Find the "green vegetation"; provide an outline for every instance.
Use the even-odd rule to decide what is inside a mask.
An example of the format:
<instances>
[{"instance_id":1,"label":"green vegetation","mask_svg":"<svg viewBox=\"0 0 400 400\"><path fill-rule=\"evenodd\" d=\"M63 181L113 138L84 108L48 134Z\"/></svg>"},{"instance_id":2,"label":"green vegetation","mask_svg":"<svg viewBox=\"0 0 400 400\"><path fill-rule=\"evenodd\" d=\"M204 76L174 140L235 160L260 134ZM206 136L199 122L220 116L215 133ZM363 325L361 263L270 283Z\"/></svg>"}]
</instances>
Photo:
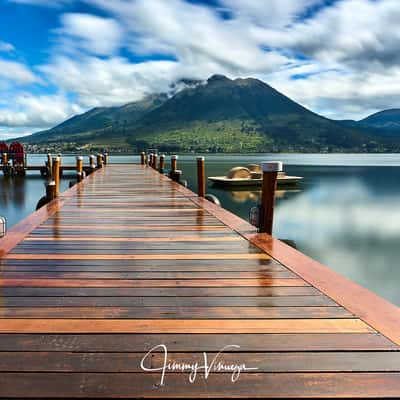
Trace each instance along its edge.
<instances>
[{"instance_id":1,"label":"green vegetation","mask_svg":"<svg viewBox=\"0 0 400 400\"><path fill-rule=\"evenodd\" d=\"M98 148L112 148L116 151L137 151L149 148L157 148L165 152L234 152L238 153L255 152L369 152L400 151L398 137L377 135L372 129L363 129L350 121L336 122L320 116L299 105L263 82L252 78L231 80L223 76L215 75L205 83L193 85L170 97L163 94L149 96L138 102L130 103L122 107L96 108L84 114L76 116L53 128L22 139L25 143L37 146L58 146L62 143L67 143L77 147Z\"/></svg>"}]
</instances>

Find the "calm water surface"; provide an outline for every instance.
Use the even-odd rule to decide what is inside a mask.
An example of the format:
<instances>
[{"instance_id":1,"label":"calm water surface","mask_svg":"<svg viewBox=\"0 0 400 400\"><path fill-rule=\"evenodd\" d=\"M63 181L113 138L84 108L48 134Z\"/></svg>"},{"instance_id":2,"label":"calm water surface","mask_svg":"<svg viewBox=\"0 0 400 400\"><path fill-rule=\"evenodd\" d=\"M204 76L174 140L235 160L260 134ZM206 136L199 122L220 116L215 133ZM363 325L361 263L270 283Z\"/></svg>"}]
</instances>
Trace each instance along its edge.
<instances>
[{"instance_id":1,"label":"calm water surface","mask_svg":"<svg viewBox=\"0 0 400 400\"><path fill-rule=\"evenodd\" d=\"M335 155L268 154L255 156L206 155L206 172L208 176L225 174L231 167L269 160L280 160L284 162L287 174L303 176L304 180L296 190L279 191L275 216L274 233L276 237L294 240L299 250L395 303L400 306L400 192L400 155ZM7 180L0 175L0 214L7 217L9 225L13 225L34 210L37 202L44 193L44 180L34 173L27 178ZM209 186L207 192L217 196L224 207L246 219L250 208L257 203L260 195L258 191L228 191ZM181 156L178 162L190 187L195 190L196 184L194 156ZM111 162L138 162L138 157L129 156L111 156ZM30 157L30 163L42 165L46 157L36 155ZM74 179L74 172L62 178L62 189L67 189L69 181ZM63 164L74 164L74 158L65 156Z\"/></svg>"}]
</instances>

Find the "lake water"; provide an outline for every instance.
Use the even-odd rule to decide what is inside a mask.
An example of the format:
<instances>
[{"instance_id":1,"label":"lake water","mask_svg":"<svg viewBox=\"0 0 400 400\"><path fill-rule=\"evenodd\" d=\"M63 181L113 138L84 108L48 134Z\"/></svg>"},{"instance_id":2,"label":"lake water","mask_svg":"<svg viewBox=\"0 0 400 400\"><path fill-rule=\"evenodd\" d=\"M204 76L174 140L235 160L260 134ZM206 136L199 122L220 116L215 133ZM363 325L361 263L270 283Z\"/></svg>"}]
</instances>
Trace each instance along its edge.
<instances>
[{"instance_id":1,"label":"lake water","mask_svg":"<svg viewBox=\"0 0 400 400\"><path fill-rule=\"evenodd\" d=\"M323 155L306 154L238 155L206 155L206 172L208 176L225 174L231 167L269 160L279 160L284 162L285 170L288 174L303 176L303 180L296 190L279 191L275 213L274 236L294 240L299 250L400 306L400 155L380 155L362 154L358 155L330 154ZM0 215L6 216L10 226L34 211L40 197L44 195L44 181L37 172L20 179L6 179L0 176ZM227 191L209 186L206 191L215 195L220 199L223 207L246 219L250 208L258 202L259 191ZM191 189L196 189L195 155L179 157L178 168L182 169ZM113 156L110 162L138 162L140 158L131 156ZM29 157L29 164L43 165L45 156L35 155ZM69 181L74 179L73 171L62 179L62 189L67 189ZM74 157L65 156L62 163L74 165Z\"/></svg>"}]
</instances>

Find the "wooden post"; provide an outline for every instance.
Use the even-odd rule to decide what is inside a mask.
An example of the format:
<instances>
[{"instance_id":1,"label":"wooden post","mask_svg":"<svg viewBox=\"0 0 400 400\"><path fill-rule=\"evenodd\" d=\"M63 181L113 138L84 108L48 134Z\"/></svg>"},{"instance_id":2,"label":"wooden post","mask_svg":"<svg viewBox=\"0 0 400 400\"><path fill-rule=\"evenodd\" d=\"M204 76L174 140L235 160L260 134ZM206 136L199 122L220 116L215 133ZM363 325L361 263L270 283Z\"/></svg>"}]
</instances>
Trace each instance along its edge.
<instances>
[{"instance_id":1,"label":"wooden post","mask_svg":"<svg viewBox=\"0 0 400 400\"><path fill-rule=\"evenodd\" d=\"M282 171L283 167L282 162L279 161L275 162L265 162L261 164L263 174L262 191L261 204L262 208L259 232L268 234L272 235L273 223L274 210L275 198L275 194L277 183L277 176L278 172Z\"/></svg>"},{"instance_id":2,"label":"wooden post","mask_svg":"<svg viewBox=\"0 0 400 400\"><path fill-rule=\"evenodd\" d=\"M59 194L60 173L60 157L54 157L52 160L52 178L55 184L55 196L56 198Z\"/></svg>"},{"instance_id":3,"label":"wooden post","mask_svg":"<svg viewBox=\"0 0 400 400\"><path fill-rule=\"evenodd\" d=\"M103 163L104 165L108 165L109 163L109 157L108 153L103 153Z\"/></svg>"},{"instance_id":4,"label":"wooden post","mask_svg":"<svg viewBox=\"0 0 400 400\"><path fill-rule=\"evenodd\" d=\"M157 154L153 154L153 161L152 165L153 169L157 169L157 160L158 156Z\"/></svg>"},{"instance_id":5,"label":"wooden post","mask_svg":"<svg viewBox=\"0 0 400 400\"><path fill-rule=\"evenodd\" d=\"M163 153L161 156L160 154L159 167L159 172L163 174L165 169L165 156Z\"/></svg>"},{"instance_id":6,"label":"wooden post","mask_svg":"<svg viewBox=\"0 0 400 400\"><path fill-rule=\"evenodd\" d=\"M81 182L83 178L83 157L79 156L77 157L76 158L76 162L77 178L77 182Z\"/></svg>"},{"instance_id":7,"label":"wooden post","mask_svg":"<svg viewBox=\"0 0 400 400\"><path fill-rule=\"evenodd\" d=\"M153 153L150 153L149 156L148 164L151 168L153 164Z\"/></svg>"},{"instance_id":8,"label":"wooden post","mask_svg":"<svg viewBox=\"0 0 400 400\"><path fill-rule=\"evenodd\" d=\"M7 153L3 153L2 156L2 164L3 166L7 166L8 164L8 155Z\"/></svg>"},{"instance_id":9,"label":"wooden post","mask_svg":"<svg viewBox=\"0 0 400 400\"><path fill-rule=\"evenodd\" d=\"M176 171L177 167L177 163L178 155L172 155L171 158L171 172L172 172Z\"/></svg>"},{"instance_id":10,"label":"wooden post","mask_svg":"<svg viewBox=\"0 0 400 400\"><path fill-rule=\"evenodd\" d=\"M92 173L96 169L95 162L95 157L94 155L90 155L89 158L89 162L90 172Z\"/></svg>"},{"instance_id":11,"label":"wooden post","mask_svg":"<svg viewBox=\"0 0 400 400\"><path fill-rule=\"evenodd\" d=\"M197 171L198 191L198 196L201 197L205 197L206 186L205 173L205 161L204 157L200 156L201 157L197 157Z\"/></svg>"},{"instance_id":12,"label":"wooden post","mask_svg":"<svg viewBox=\"0 0 400 400\"><path fill-rule=\"evenodd\" d=\"M50 181L46 186L46 196L48 203L56 198L56 185L55 181Z\"/></svg>"},{"instance_id":13,"label":"wooden post","mask_svg":"<svg viewBox=\"0 0 400 400\"><path fill-rule=\"evenodd\" d=\"M53 179L52 174L52 157L50 153L48 153L47 156L47 167L49 172L50 178L51 179Z\"/></svg>"},{"instance_id":14,"label":"wooden post","mask_svg":"<svg viewBox=\"0 0 400 400\"><path fill-rule=\"evenodd\" d=\"M141 155L141 165L145 165L146 161L146 156L145 152L141 152L140 157Z\"/></svg>"},{"instance_id":15,"label":"wooden post","mask_svg":"<svg viewBox=\"0 0 400 400\"><path fill-rule=\"evenodd\" d=\"M102 168L103 166L103 159L101 154L97 154L97 168Z\"/></svg>"}]
</instances>

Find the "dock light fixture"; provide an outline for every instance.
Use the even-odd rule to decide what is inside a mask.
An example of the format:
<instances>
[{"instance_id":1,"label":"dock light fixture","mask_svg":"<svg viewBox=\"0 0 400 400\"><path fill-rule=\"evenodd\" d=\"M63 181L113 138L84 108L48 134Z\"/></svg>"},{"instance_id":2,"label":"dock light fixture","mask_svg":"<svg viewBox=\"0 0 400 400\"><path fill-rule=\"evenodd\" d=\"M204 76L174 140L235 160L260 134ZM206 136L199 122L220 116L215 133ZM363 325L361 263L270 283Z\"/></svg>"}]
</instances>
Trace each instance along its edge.
<instances>
[{"instance_id":1,"label":"dock light fixture","mask_svg":"<svg viewBox=\"0 0 400 400\"><path fill-rule=\"evenodd\" d=\"M0 217L0 238L4 237L6 235L7 227L7 222L5 217L1 216Z\"/></svg>"}]
</instances>

